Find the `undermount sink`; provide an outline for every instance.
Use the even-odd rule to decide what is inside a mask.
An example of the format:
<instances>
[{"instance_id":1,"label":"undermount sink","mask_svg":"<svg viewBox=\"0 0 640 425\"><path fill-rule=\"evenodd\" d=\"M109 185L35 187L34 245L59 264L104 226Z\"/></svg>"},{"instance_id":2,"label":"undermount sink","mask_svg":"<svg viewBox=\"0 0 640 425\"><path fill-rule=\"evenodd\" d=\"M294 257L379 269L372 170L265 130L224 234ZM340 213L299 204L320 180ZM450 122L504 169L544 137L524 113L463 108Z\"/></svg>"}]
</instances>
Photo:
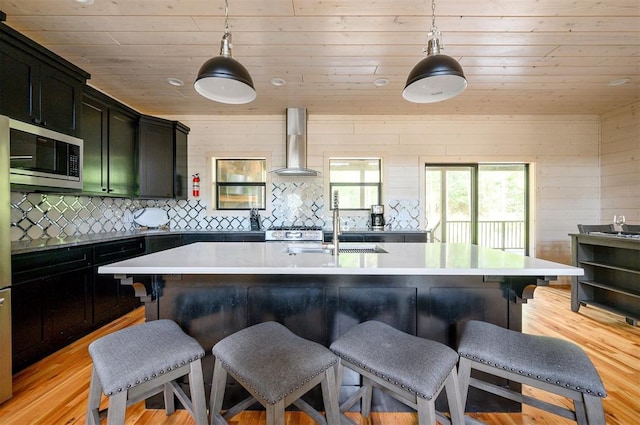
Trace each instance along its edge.
<instances>
[{"instance_id":1,"label":"undermount sink","mask_svg":"<svg viewBox=\"0 0 640 425\"><path fill-rule=\"evenodd\" d=\"M287 245L286 251L289 255L293 255L305 253L320 253L331 254L332 250L326 246L318 243L296 243ZM339 248L339 253L387 253L387 251L375 244L347 243L340 243Z\"/></svg>"}]
</instances>

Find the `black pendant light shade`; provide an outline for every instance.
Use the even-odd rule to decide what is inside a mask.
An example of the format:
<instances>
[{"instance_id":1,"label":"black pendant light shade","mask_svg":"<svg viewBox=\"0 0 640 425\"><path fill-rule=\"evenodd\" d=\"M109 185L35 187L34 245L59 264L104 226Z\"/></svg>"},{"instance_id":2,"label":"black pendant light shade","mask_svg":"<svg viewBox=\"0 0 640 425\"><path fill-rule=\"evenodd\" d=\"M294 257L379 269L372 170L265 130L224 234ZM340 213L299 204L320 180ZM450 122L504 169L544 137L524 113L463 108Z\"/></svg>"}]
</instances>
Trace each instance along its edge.
<instances>
[{"instance_id":1,"label":"black pendant light shade","mask_svg":"<svg viewBox=\"0 0 640 425\"><path fill-rule=\"evenodd\" d=\"M443 101L456 96L464 91L468 84L460 65L454 58L439 53L445 47L440 42L441 33L436 26L435 19L435 0L432 0L432 23L431 30L428 35L428 41L426 51L427 57L419 62L410 72L402 95L405 100L416 103L433 103Z\"/></svg>"},{"instance_id":2,"label":"black pendant light shade","mask_svg":"<svg viewBox=\"0 0 640 425\"><path fill-rule=\"evenodd\" d=\"M446 55L440 54L428 55L413 68L408 77L405 88L402 94L405 99L411 102L418 103L432 103L446 100L455 96L463 92L467 86L467 81L464 75L462 68L456 60Z\"/></svg>"},{"instance_id":3,"label":"black pendant light shade","mask_svg":"<svg viewBox=\"0 0 640 425\"><path fill-rule=\"evenodd\" d=\"M197 92L208 99L227 104L246 104L256 99L256 93L252 79L246 68L232 57L232 36L229 30L228 9L228 0L225 0L225 32L221 40L220 55L206 61L201 67L194 83L194 87Z\"/></svg>"},{"instance_id":4,"label":"black pendant light shade","mask_svg":"<svg viewBox=\"0 0 640 425\"><path fill-rule=\"evenodd\" d=\"M219 102L229 104L246 104L256 99L256 93L251 76L245 67L240 63L231 57L222 55L207 60L201 67L194 85L197 92L207 98Z\"/></svg>"}]
</instances>

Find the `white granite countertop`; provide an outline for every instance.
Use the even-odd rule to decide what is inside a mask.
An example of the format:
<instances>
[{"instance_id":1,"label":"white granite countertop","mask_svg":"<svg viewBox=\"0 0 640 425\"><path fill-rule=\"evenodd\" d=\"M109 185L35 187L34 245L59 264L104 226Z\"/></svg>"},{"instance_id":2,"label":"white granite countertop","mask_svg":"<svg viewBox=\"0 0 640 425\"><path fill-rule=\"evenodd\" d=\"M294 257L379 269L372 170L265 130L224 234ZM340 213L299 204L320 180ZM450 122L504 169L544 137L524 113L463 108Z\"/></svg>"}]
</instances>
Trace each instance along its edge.
<instances>
[{"instance_id":1,"label":"white granite countertop","mask_svg":"<svg viewBox=\"0 0 640 425\"><path fill-rule=\"evenodd\" d=\"M309 244L278 242L269 243L257 242L199 242L99 267L99 273L108 274L302 274L367 275L463 275L512 276L564 276L583 275L583 269L469 244L407 243L340 243L341 248L378 246L388 253L341 253L338 257L325 252L298 252ZM288 252L290 246L297 248L297 253Z\"/></svg>"}]
</instances>

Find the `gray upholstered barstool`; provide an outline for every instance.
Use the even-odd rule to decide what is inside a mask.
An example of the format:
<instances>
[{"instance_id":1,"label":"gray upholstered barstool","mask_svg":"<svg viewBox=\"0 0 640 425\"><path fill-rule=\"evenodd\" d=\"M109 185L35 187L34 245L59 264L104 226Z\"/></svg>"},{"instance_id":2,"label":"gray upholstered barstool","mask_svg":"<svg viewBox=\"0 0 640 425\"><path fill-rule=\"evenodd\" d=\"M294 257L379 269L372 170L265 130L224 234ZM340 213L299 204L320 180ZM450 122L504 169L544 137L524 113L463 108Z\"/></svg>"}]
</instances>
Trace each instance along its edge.
<instances>
[{"instance_id":1,"label":"gray upholstered barstool","mask_svg":"<svg viewBox=\"0 0 640 425\"><path fill-rule=\"evenodd\" d=\"M575 344L557 338L524 334L481 321L469 321L464 327L459 346L460 362L459 367L460 385L465 405L469 385L473 387L571 419L582 425L603 425L605 421L602 400L607 395L597 370L582 349ZM573 400L574 410L533 398L500 386L483 381L470 376L472 369L480 371L566 397Z\"/></svg>"},{"instance_id":2,"label":"gray upholstered barstool","mask_svg":"<svg viewBox=\"0 0 640 425\"><path fill-rule=\"evenodd\" d=\"M105 336L90 344L89 351L93 361L93 368L88 400L87 425L100 425L99 407L102 391L109 399L108 416L108 425L123 425L127 406L163 391L166 411L168 416L174 412L174 394L191 414L197 425L207 425L207 417L201 361L205 351L196 340L184 333L176 323L170 320L158 320L124 329ZM175 380L188 374L191 397L191 401Z\"/></svg>"},{"instance_id":3,"label":"gray upholstered barstool","mask_svg":"<svg viewBox=\"0 0 640 425\"><path fill-rule=\"evenodd\" d=\"M216 359L214 367L210 408L211 424L227 424L226 419L234 416L257 401L266 408L266 425L284 425L284 409L292 403L321 424L340 425L340 418L338 405L337 388L335 382L337 358L331 351L319 344L302 338L294 334L281 324L274 322L264 322L241 330L223 339L213 346L212 351ZM228 373L252 395L221 415L226 382ZM318 384L321 384L325 411L325 418L300 398Z\"/></svg>"},{"instance_id":4,"label":"gray upholstered barstool","mask_svg":"<svg viewBox=\"0 0 640 425\"><path fill-rule=\"evenodd\" d=\"M381 322L367 321L354 327L334 342L330 347L340 358L339 374L341 378L344 366L357 372L364 378L361 389L344 402L340 407L343 411L350 409L358 400L362 399L361 414L365 417L370 416L371 406L372 386L376 386L403 403L417 410L420 425L436 425L436 416L441 423L465 424L463 409L460 397L456 367L459 357L454 350L441 343L407 334ZM435 399L445 389L452 421L435 410Z\"/></svg>"}]
</instances>

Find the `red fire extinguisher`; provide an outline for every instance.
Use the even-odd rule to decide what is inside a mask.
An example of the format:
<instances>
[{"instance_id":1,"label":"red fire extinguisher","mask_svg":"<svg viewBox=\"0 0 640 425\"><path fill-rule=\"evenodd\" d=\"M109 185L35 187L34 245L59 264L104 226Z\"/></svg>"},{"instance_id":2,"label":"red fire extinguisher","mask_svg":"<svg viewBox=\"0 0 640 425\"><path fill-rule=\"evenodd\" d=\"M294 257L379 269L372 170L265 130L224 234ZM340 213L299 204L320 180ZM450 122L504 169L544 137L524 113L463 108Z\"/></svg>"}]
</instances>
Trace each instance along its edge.
<instances>
[{"instance_id":1,"label":"red fire extinguisher","mask_svg":"<svg viewBox=\"0 0 640 425\"><path fill-rule=\"evenodd\" d=\"M192 191L193 197L199 197L200 193L200 180L199 173L193 174L192 185L193 186Z\"/></svg>"}]
</instances>

